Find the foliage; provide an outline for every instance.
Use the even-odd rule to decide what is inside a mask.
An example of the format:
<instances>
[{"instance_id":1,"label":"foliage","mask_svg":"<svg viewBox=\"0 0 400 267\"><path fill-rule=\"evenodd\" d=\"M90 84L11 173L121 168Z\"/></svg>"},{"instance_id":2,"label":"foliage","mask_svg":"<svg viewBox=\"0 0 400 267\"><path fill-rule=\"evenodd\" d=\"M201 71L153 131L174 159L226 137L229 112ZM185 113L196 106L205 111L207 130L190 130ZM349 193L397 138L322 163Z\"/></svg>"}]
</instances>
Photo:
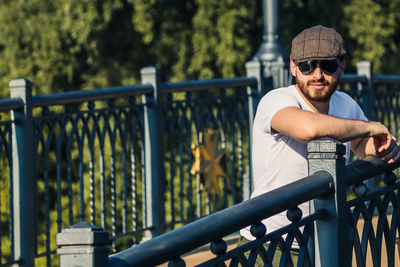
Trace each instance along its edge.
<instances>
[{"instance_id":1,"label":"foliage","mask_svg":"<svg viewBox=\"0 0 400 267\"><path fill-rule=\"evenodd\" d=\"M222 1L208 0L171 1L159 0L119 0L115 1L40 0L0 0L0 59L3 63L0 69L0 96L4 97L8 96L7 83L15 77L24 77L33 81L35 94L117 85L140 82L140 68L147 65L154 65L162 69L164 75L163 79L176 80L222 77L245 75L244 65L254 54L260 44L262 35L262 1L226 0ZM389 1L359 0L341 0L337 2L317 0L296 1L284 0L280 2L280 38L289 52L291 39L304 28L318 24L336 28L344 37L348 50L348 71L354 72L355 63L361 60L373 61L375 73L399 73L400 64L396 59L399 54L400 32L400 0Z\"/></svg>"},{"instance_id":2,"label":"foliage","mask_svg":"<svg viewBox=\"0 0 400 267\"><path fill-rule=\"evenodd\" d=\"M0 0L0 58L2 62L0 70L0 97L8 97L7 83L13 78L23 77L35 82L34 94L39 94L117 85L140 82L140 68L153 64L163 70L163 80L177 80L240 76L245 75L244 65L256 53L262 38L262 1L228 0L90 0ZM348 72L354 72L356 63L361 60L373 61L375 73L400 73L399 55L400 51L400 0L344 0L334 1L312 0L281 0L280 5L280 39L289 52L291 39L304 28L319 24L336 28L344 37L348 52ZM9 217L7 194L2 193L0 201L2 222ZM1 242L4 258L9 254L7 231L3 225ZM40 248L46 245L45 224L38 226L41 233L38 239ZM8 169L2 168L1 193L10 186L4 177L8 177ZM55 221L57 214L52 210L49 220ZM77 216L79 205L73 205L73 213ZM63 209L68 203L64 195L62 199ZM85 158L86 167L90 165L86 151ZM55 249L55 241L50 239L51 249ZM55 234L58 230L52 225L50 232ZM39 191L43 191L43 184L39 184ZM108 144L105 153L111 153ZM85 192L84 198L87 202L89 197ZM100 177L97 169L94 176ZM118 156L122 151L116 150ZM117 163L116 168L122 169ZM110 165L109 159L105 164Z\"/></svg>"},{"instance_id":3,"label":"foliage","mask_svg":"<svg viewBox=\"0 0 400 267\"><path fill-rule=\"evenodd\" d=\"M360 60L367 60L372 62L374 67L375 72L398 74L400 70L399 62L397 59L400 55L400 48L399 44L400 40L400 1L396 0L392 1L388 0L383 1L363 0L354 0L347 4L344 9L345 17L345 21L348 26L349 35L354 44L353 49L353 56L351 62L353 65Z\"/></svg>"},{"instance_id":4,"label":"foliage","mask_svg":"<svg viewBox=\"0 0 400 267\"><path fill-rule=\"evenodd\" d=\"M135 43L137 33L133 29L131 21L125 19L132 17L133 8L124 1L94 1L86 0L82 1L70 0L66 1L54 0L12 1L2 0L0 12L0 59L8 64L3 63L0 72L1 85L5 89L7 82L16 77L24 77L33 81L36 86L35 93L45 93L75 89L120 84L129 80L133 82L134 74L139 71L133 67L142 64L138 55L140 55L141 43ZM0 92L4 96L8 95L4 89Z\"/></svg>"}]
</instances>

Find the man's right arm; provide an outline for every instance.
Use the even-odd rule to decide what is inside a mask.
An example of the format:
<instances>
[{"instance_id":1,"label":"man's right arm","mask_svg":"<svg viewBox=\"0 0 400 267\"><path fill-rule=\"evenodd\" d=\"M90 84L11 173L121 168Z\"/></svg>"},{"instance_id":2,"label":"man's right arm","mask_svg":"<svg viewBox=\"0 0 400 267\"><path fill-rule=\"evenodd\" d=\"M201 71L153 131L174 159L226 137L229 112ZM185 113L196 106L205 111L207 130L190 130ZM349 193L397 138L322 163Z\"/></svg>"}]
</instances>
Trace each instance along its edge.
<instances>
[{"instance_id":1,"label":"man's right arm","mask_svg":"<svg viewBox=\"0 0 400 267\"><path fill-rule=\"evenodd\" d=\"M342 142L350 141L359 138L363 138L374 137L374 147L382 149L386 149L389 147L392 137L387 128L382 124L378 122L368 122L357 120L343 119L319 113L315 113L295 107L285 107L275 113L271 120L271 131L281 133L303 142L307 142L320 137L327 136Z\"/></svg>"},{"instance_id":2,"label":"man's right arm","mask_svg":"<svg viewBox=\"0 0 400 267\"><path fill-rule=\"evenodd\" d=\"M358 156L362 158L367 155L373 155L392 163L400 159L400 148L393 137L382 123L372 121L368 122L357 120L343 119L319 113L315 113L294 107L285 107L275 113L271 120L271 131L281 133L303 142L307 142L320 137L327 136L331 137L341 142L352 141L351 146Z\"/></svg>"}]
</instances>

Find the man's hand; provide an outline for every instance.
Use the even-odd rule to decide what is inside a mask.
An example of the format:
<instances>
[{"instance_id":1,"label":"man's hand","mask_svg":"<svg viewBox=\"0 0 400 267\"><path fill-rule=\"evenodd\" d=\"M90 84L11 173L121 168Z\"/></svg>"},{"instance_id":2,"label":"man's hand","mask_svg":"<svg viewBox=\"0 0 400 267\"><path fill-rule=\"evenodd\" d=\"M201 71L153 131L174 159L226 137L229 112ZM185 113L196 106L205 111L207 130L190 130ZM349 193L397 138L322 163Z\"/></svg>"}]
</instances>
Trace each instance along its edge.
<instances>
[{"instance_id":1,"label":"man's hand","mask_svg":"<svg viewBox=\"0 0 400 267\"><path fill-rule=\"evenodd\" d=\"M400 156L400 146L396 143L396 139L391 135L386 127L382 124L378 122L369 122L369 126L371 127L370 135L373 139L373 143L375 148L375 152L377 157L382 160L388 161L389 164L399 160Z\"/></svg>"},{"instance_id":2,"label":"man's hand","mask_svg":"<svg viewBox=\"0 0 400 267\"><path fill-rule=\"evenodd\" d=\"M395 138L390 135L390 141L388 141L388 146L386 143L384 146L380 146L376 149L377 157L382 160L388 161L389 164L396 162L400 157L400 148L395 139ZM375 137L374 139L374 145L375 143Z\"/></svg>"}]
</instances>

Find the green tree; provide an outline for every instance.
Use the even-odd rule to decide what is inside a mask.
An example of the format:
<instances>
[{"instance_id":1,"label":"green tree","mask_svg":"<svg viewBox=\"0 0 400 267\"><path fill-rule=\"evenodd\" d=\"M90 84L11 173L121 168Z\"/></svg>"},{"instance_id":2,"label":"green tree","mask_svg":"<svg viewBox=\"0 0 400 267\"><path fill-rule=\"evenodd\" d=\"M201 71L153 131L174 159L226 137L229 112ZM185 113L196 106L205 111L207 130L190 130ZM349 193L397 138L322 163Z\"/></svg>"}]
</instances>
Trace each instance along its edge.
<instances>
[{"instance_id":1,"label":"green tree","mask_svg":"<svg viewBox=\"0 0 400 267\"><path fill-rule=\"evenodd\" d=\"M45 93L120 84L137 80L139 67L143 64L141 60L143 45L137 41L139 33L134 30L131 20L133 9L126 1L92 1L88 0L80 1L72 0L62 1L56 0L10 1L2 0L0 12L0 59L5 63L0 71L0 79L3 88L7 86L8 81L16 77L26 77L35 83L35 93ZM2 90L1 94L7 97L7 90Z\"/></svg>"},{"instance_id":2,"label":"green tree","mask_svg":"<svg viewBox=\"0 0 400 267\"><path fill-rule=\"evenodd\" d=\"M352 52L351 64L354 65L361 60L367 60L372 62L374 67L374 72L385 74L398 74L400 71L400 65L398 59L400 55L399 43L400 41L400 0L394 0L393 1L387 0L382 1L364 0L353 0L344 7L345 20L344 22L348 29L349 35L352 41L350 48Z\"/></svg>"}]
</instances>

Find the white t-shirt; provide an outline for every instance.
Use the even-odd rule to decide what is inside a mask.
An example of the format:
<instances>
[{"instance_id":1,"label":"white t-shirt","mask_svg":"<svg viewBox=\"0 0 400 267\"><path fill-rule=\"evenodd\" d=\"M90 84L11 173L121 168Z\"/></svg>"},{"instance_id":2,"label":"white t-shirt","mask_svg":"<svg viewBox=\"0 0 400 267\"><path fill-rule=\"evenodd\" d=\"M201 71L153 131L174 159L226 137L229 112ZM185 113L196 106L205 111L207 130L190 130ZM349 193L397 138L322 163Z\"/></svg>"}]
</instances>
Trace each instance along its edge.
<instances>
[{"instance_id":1,"label":"white t-shirt","mask_svg":"<svg viewBox=\"0 0 400 267\"><path fill-rule=\"evenodd\" d=\"M308 176L307 145L288 136L280 133L271 133L271 119L279 110L285 107L292 106L309 111L314 112L304 100L296 89L294 85L277 89L270 91L260 100L254 121L253 128L252 162L253 182L254 191L250 197L254 197ZM368 121L358 104L348 95L342 92L335 91L330 100L329 111L329 115L341 118L352 119ZM279 214L261 221L267 226L267 234L290 223L286 216L286 212ZM250 233L250 226L240 231L241 235L250 241L255 239ZM309 215L309 207L308 203L304 203L299 206L303 213L303 217ZM346 161L348 161L350 153L350 141L346 145Z\"/></svg>"}]
</instances>

